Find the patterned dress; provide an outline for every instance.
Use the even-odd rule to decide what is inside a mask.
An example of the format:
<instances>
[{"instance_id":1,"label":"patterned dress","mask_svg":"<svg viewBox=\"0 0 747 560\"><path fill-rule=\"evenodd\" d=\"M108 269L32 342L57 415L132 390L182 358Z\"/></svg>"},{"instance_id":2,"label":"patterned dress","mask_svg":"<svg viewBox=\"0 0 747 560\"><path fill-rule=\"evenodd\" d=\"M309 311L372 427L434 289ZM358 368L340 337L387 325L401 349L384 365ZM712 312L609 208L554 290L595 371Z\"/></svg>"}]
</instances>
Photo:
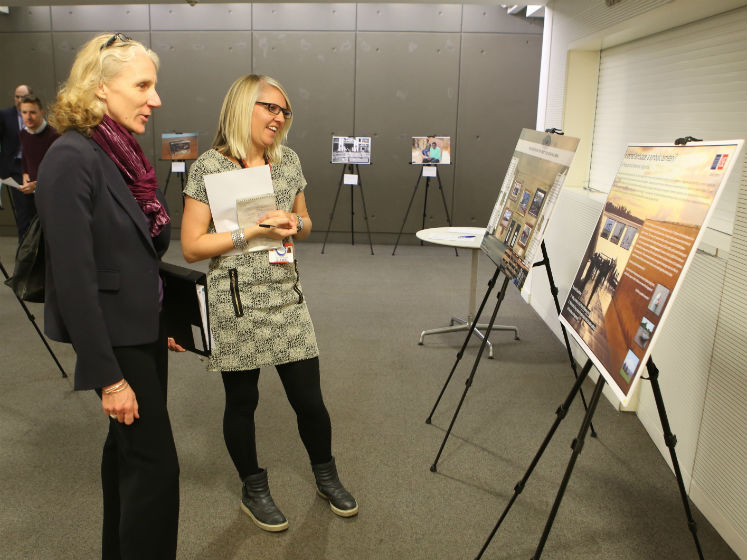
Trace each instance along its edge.
<instances>
[{"instance_id":1,"label":"patterned dress","mask_svg":"<svg viewBox=\"0 0 747 560\"><path fill-rule=\"evenodd\" d=\"M267 250L232 256L219 256L211 259L207 276L210 329L213 337L213 344L208 369L215 371L238 371L304 360L319 355L313 325L303 297L296 264L270 264ZM284 146L280 163L271 163L272 182L278 209L291 212L297 194L305 190L306 184L297 154L291 149ZM200 156L191 167L184 194L208 205L208 200L204 182L204 175L235 170L241 167L212 149ZM212 220L208 232L216 232Z\"/></svg>"}]
</instances>

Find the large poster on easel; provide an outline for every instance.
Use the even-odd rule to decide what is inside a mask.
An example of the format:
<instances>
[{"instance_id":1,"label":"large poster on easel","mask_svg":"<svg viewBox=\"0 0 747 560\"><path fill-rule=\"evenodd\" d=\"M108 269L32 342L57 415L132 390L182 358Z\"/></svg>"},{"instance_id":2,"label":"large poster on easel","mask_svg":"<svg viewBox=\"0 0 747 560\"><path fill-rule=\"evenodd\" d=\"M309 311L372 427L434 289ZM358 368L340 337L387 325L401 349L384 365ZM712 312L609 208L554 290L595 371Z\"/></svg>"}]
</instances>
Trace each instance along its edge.
<instances>
[{"instance_id":1,"label":"large poster on easel","mask_svg":"<svg viewBox=\"0 0 747 560\"><path fill-rule=\"evenodd\" d=\"M488 224L481 248L512 280L515 285L521 289L540 249L543 235L578 145L579 139L567 136L524 129L521 133Z\"/></svg>"},{"instance_id":2,"label":"large poster on easel","mask_svg":"<svg viewBox=\"0 0 747 560\"><path fill-rule=\"evenodd\" d=\"M627 404L649 355L704 230L704 226L727 179L743 141L735 140L684 145L638 144L628 146L593 235L574 280L560 318L623 403Z\"/></svg>"}]
</instances>

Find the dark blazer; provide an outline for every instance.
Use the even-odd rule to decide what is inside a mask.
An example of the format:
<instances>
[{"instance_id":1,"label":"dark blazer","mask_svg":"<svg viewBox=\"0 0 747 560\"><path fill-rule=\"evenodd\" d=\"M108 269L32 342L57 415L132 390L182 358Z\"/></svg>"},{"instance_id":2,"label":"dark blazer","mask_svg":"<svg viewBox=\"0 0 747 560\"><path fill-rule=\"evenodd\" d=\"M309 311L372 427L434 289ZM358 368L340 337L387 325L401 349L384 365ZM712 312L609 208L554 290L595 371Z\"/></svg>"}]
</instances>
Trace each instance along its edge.
<instances>
[{"instance_id":1,"label":"dark blazer","mask_svg":"<svg viewBox=\"0 0 747 560\"><path fill-rule=\"evenodd\" d=\"M22 174L20 158L15 158L20 146L17 108L13 106L8 108L0 110L0 178L5 178L11 176L18 180Z\"/></svg>"},{"instance_id":2,"label":"dark blazer","mask_svg":"<svg viewBox=\"0 0 747 560\"><path fill-rule=\"evenodd\" d=\"M147 219L138 205L115 164L94 141L76 132L68 131L50 147L40 167L36 195L36 202L46 244L45 331L51 339L72 343L77 355L74 386L76 390L102 387L119 381L123 376L111 349L117 346L132 346L153 342L158 338L159 292L158 264L169 243L170 225L155 238L151 238Z\"/></svg>"}]
</instances>

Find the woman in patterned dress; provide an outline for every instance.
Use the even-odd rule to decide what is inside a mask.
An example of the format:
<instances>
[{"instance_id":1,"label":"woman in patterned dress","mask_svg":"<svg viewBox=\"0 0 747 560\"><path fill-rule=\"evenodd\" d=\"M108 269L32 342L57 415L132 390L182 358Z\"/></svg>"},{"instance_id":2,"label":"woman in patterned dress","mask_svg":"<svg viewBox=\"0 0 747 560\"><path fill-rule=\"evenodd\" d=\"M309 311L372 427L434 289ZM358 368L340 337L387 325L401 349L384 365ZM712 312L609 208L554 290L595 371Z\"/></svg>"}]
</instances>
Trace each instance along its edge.
<instances>
[{"instance_id":1,"label":"woman in patterned dress","mask_svg":"<svg viewBox=\"0 0 747 560\"><path fill-rule=\"evenodd\" d=\"M312 226L305 202L304 191L306 184L297 154L282 144L292 123L292 111L286 92L277 81L267 76L246 75L233 82L223 102L216 136L211 149L201 155L190 168L181 231L182 250L188 263L211 258L208 276L208 297L211 329L213 340L209 369L221 372L226 398L223 426L225 442L243 485L241 506L257 526L268 531L283 531L289 526L270 494L266 470L258 466L255 437L254 414L258 401L258 382L260 367L275 366L297 418L299 432L310 459L319 495L327 499L333 512L342 517L354 516L358 510L357 502L340 483L331 449L331 423L321 394L317 343L313 327L300 285L296 263L271 263L267 250L246 252L248 241L261 237L287 242L307 238ZM263 216L258 224L218 234L213 225L204 179L206 175L269 164L277 209Z\"/></svg>"}]
</instances>

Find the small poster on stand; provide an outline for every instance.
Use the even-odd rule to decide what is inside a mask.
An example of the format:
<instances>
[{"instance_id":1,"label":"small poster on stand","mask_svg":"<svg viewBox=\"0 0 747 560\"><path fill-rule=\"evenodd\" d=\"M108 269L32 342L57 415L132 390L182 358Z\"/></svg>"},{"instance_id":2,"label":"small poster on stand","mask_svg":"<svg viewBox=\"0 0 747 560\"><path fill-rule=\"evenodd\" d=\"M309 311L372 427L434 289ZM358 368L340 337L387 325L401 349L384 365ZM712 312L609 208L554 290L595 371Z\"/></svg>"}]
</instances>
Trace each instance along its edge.
<instances>
[{"instance_id":1,"label":"small poster on stand","mask_svg":"<svg viewBox=\"0 0 747 560\"><path fill-rule=\"evenodd\" d=\"M488 224L481 248L512 280L517 287L521 289L541 247L542 237L574 156L579 140L572 137L524 129L520 136Z\"/></svg>"},{"instance_id":2,"label":"small poster on stand","mask_svg":"<svg viewBox=\"0 0 747 560\"><path fill-rule=\"evenodd\" d=\"M161 160L195 160L198 156L198 133L165 133L161 135Z\"/></svg>"},{"instance_id":3,"label":"small poster on stand","mask_svg":"<svg viewBox=\"0 0 747 560\"><path fill-rule=\"evenodd\" d=\"M560 316L562 322L589 357L623 404L627 404L644 368L664 320L703 234L704 228L742 147L743 140L718 142L699 142L686 145L638 144L628 145L598 222L573 282Z\"/></svg>"},{"instance_id":4,"label":"small poster on stand","mask_svg":"<svg viewBox=\"0 0 747 560\"><path fill-rule=\"evenodd\" d=\"M354 164L358 165L371 163L371 137L352 137L332 136L332 147L331 162L334 164Z\"/></svg>"},{"instance_id":5,"label":"small poster on stand","mask_svg":"<svg viewBox=\"0 0 747 560\"><path fill-rule=\"evenodd\" d=\"M411 163L415 165L447 165L451 164L451 146L450 137L444 136L428 136L424 137L412 137L411 150Z\"/></svg>"}]
</instances>

